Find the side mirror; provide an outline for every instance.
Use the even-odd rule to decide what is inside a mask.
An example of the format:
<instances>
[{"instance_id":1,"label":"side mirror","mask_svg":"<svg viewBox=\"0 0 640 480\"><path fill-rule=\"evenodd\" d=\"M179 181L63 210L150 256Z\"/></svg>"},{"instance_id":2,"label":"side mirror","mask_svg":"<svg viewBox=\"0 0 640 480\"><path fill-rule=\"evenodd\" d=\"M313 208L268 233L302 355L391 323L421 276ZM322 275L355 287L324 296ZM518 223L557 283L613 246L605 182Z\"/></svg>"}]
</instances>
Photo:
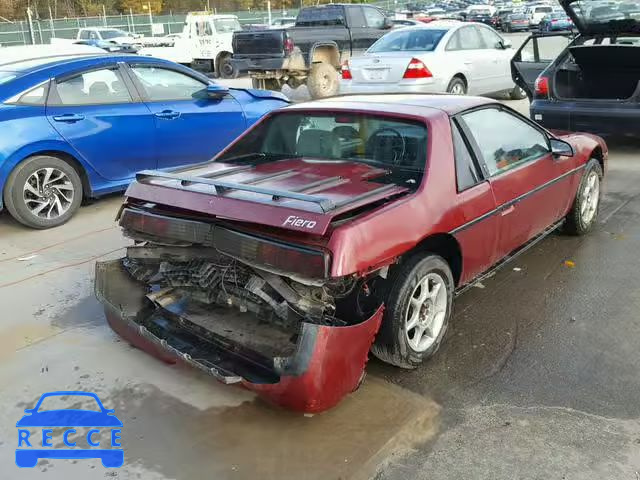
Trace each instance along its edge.
<instances>
[{"instance_id":1,"label":"side mirror","mask_svg":"<svg viewBox=\"0 0 640 480\"><path fill-rule=\"evenodd\" d=\"M222 85L218 84L211 84L206 87L206 94L209 99L221 99L226 96L229 92L228 88Z\"/></svg>"},{"instance_id":2,"label":"side mirror","mask_svg":"<svg viewBox=\"0 0 640 480\"><path fill-rule=\"evenodd\" d=\"M393 27L393 22L391 18L385 16L383 24L383 29L389 29Z\"/></svg>"},{"instance_id":3,"label":"side mirror","mask_svg":"<svg viewBox=\"0 0 640 480\"><path fill-rule=\"evenodd\" d=\"M570 157L574 156L573 146L567 142L555 138L551 138L550 141L551 153L555 156L561 156Z\"/></svg>"},{"instance_id":4,"label":"side mirror","mask_svg":"<svg viewBox=\"0 0 640 480\"><path fill-rule=\"evenodd\" d=\"M506 39L503 39L497 43L496 46L497 49L508 49L512 48L512 42Z\"/></svg>"}]
</instances>

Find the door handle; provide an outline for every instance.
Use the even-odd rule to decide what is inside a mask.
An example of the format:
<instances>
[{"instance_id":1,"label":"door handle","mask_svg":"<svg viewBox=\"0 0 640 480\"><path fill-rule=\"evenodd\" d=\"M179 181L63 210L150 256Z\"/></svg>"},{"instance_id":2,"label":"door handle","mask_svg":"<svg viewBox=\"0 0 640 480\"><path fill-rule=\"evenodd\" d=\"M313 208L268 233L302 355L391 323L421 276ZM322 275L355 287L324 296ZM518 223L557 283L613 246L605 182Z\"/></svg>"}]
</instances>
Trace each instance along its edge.
<instances>
[{"instance_id":1,"label":"door handle","mask_svg":"<svg viewBox=\"0 0 640 480\"><path fill-rule=\"evenodd\" d=\"M511 213L515 210L515 206L513 204L501 211L501 216L505 216Z\"/></svg>"},{"instance_id":2,"label":"door handle","mask_svg":"<svg viewBox=\"0 0 640 480\"><path fill-rule=\"evenodd\" d=\"M178 112L170 110L164 110L164 111L156 113L155 114L156 117L163 119L173 119L177 118L181 115L180 112Z\"/></svg>"},{"instance_id":3,"label":"door handle","mask_svg":"<svg viewBox=\"0 0 640 480\"><path fill-rule=\"evenodd\" d=\"M82 120L86 117L84 115L74 114L65 114L63 115L53 116L53 120L57 122L63 122L74 123Z\"/></svg>"}]
</instances>

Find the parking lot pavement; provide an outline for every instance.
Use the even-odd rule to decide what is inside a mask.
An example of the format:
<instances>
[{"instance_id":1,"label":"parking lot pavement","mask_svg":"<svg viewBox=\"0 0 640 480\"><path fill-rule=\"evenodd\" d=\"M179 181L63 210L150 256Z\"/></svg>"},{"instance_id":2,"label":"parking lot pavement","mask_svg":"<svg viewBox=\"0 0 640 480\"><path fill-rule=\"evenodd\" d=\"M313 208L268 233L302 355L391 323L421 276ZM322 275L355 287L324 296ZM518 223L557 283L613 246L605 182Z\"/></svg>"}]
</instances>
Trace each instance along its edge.
<instances>
[{"instance_id":1,"label":"parking lot pavement","mask_svg":"<svg viewBox=\"0 0 640 480\"><path fill-rule=\"evenodd\" d=\"M35 469L18 471L13 465L17 421L43 392L66 389L94 391L122 419L125 466L118 470L119 478L200 480L204 474L215 479L273 478L283 479L348 478L409 479L636 479L640 466L640 352L638 348L640 299L637 252L640 248L640 164L637 160L640 142L612 141L606 193L597 230L583 239L553 235L487 281L459 297L447 340L436 357L415 371L402 371L371 360L365 385L333 411L308 418L271 408L243 390L223 386L196 372L163 364L119 340L105 324L101 308L92 295L93 264L96 259L117 258L126 244L113 221L122 198L116 195L84 207L67 225L48 231L27 230L0 213L0 402L0 461L5 467L0 478L27 478L70 479L105 478L99 460L42 460ZM526 113L526 102L509 102Z\"/></svg>"}]
</instances>

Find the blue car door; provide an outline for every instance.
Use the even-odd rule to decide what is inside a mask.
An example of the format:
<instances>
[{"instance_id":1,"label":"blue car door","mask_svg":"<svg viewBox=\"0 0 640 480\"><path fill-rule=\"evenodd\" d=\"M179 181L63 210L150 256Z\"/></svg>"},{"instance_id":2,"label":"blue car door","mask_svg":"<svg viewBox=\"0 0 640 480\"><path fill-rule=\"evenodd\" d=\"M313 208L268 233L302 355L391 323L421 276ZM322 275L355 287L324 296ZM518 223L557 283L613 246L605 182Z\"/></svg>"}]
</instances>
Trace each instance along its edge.
<instances>
[{"instance_id":1,"label":"blue car door","mask_svg":"<svg viewBox=\"0 0 640 480\"><path fill-rule=\"evenodd\" d=\"M206 93L207 83L203 80L165 64L130 63L131 76L155 119L158 153L158 168L168 168L202 162L210 159L246 129L246 123L244 113L239 102L231 94L221 99L209 98Z\"/></svg>"},{"instance_id":2,"label":"blue car door","mask_svg":"<svg viewBox=\"0 0 640 480\"><path fill-rule=\"evenodd\" d=\"M86 162L91 165L100 176L110 181L120 181L133 177L137 171L156 167L155 150L155 127L152 115L144 103L140 101L136 91L117 64L110 64L58 78L54 82L47 102L46 113L49 121L57 131Z\"/></svg>"}]
</instances>

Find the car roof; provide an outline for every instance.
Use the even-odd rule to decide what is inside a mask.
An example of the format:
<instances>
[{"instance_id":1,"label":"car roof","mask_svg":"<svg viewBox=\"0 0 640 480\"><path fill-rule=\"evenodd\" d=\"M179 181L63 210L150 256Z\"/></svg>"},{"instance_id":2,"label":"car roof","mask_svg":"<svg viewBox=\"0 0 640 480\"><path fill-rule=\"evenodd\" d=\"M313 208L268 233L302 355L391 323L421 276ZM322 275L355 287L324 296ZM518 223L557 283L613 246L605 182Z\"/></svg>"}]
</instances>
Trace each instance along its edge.
<instances>
[{"instance_id":1,"label":"car roof","mask_svg":"<svg viewBox=\"0 0 640 480\"><path fill-rule=\"evenodd\" d=\"M444 114L452 116L468 109L484 105L497 104L499 102L483 97L430 94L387 94L366 94L340 95L323 99L295 104L287 107L283 110L305 110L314 109L334 111L339 110L356 110L371 113L388 113L402 115L412 115L426 118Z\"/></svg>"},{"instance_id":2,"label":"car roof","mask_svg":"<svg viewBox=\"0 0 640 480\"><path fill-rule=\"evenodd\" d=\"M22 74L28 74L47 69L63 66L73 66L78 64L89 63L94 60L99 60L100 62L111 61L126 61L130 60L143 61L147 61L148 57L142 57L135 55L110 54L106 53L94 53L74 54L46 56L21 60L17 60L4 63L0 62L0 70L14 72ZM162 60L159 60L160 63L166 63Z\"/></svg>"}]
</instances>

